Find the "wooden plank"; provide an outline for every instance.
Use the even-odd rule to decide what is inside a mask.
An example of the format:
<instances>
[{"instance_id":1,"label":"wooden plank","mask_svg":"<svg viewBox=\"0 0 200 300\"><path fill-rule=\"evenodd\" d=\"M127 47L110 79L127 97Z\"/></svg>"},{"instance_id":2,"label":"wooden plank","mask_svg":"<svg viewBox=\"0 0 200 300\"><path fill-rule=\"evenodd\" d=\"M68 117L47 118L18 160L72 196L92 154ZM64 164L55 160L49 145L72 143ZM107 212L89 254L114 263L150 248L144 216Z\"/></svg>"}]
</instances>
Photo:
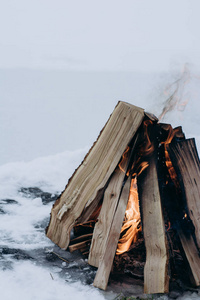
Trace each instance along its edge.
<instances>
[{"instance_id":1,"label":"wooden plank","mask_svg":"<svg viewBox=\"0 0 200 300\"><path fill-rule=\"evenodd\" d=\"M187 204L188 212L189 216L192 221L195 228L195 232L196 240L200 250L200 163L194 139L185 140L167 145L167 151L168 151L179 180L182 192L183 195Z\"/></svg>"},{"instance_id":2,"label":"wooden plank","mask_svg":"<svg viewBox=\"0 0 200 300\"><path fill-rule=\"evenodd\" d=\"M112 224L118 203L122 188L122 185L125 177L125 173L119 168L117 168L112 176L104 195L103 202L99 217L94 229L92 241L90 249L90 255L89 253L88 263L93 266L98 267L100 259L105 251L105 249Z\"/></svg>"},{"instance_id":3,"label":"wooden plank","mask_svg":"<svg viewBox=\"0 0 200 300\"><path fill-rule=\"evenodd\" d=\"M156 159L155 155L152 155L149 161L149 165L147 169L138 177L138 184L139 198L141 202L142 222L146 251L146 261L144 271L144 293L150 294L157 293L163 293L168 292L169 288L168 263L168 251L167 240L165 234L165 228L160 195L156 163Z\"/></svg>"},{"instance_id":4,"label":"wooden plank","mask_svg":"<svg viewBox=\"0 0 200 300\"><path fill-rule=\"evenodd\" d=\"M47 236L56 244L62 248L66 249L68 246L70 238L70 232L84 208L88 206L98 198L99 202L99 195L106 185L111 175L114 171L119 162L122 155L126 147L132 139L141 124L144 117L144 110L127 103L119 102L105 126L101 132L98 138L82 163L75 172L69 181L64 191L54 205L51 212L51 219L46 231Z\"/></svg>"},{"instance_id":5,"label":"wooden plank","mask_svg":"<svg viewBox=\"0 0 200 300\"><path fill-rule=\"evenodd\" d=\"M163 161L164 155L166 159L166 165L164 168L163 164L160 164L159 180L161 181L161 185L164 189L163 198L164 198L165 212L167 212L168 217L173 229L175 229L177 238L179 236L180 247L184 260L186 260L186 264L190 269L190 273L189 271L191 282L192 284L198 286L200 282L200 259L198 251L191 232L190 233L189 227L187 219L183 219L185 212L185 204L183 200L182 194L180 191L180 186L175 169L174 168L169 155L167 151L163 149L163 155L160 147L160 153L161 155L159 161ZM181 126L174 129L175 141L185 139ZM174 184L173 186L167 174L167 171L169 174ZM170 250L173 251L173 249ZM167 170L166 169L167 165Z\"/></svg>"},{"instance_id":6,"label":"wooden plank","mask_svg":"<svg viewBox=\"0 0 200 300\"><path fill-rule=\"evenodd\" d=\"M101 289L106 290L113 262L116 252L119 239L122 226L128 201L129 197L130 190L131 178L129 177L126 182L124 186L120 197L118 203L118 205L115 212L113 222L108 235L105 249L101 256L99 265L93 285Z\"/></svg>"},{"instance_id":7,"label":"wooden plank","mask_svg":"<svg viewBox=\"0 0 200 300\"><path fill-rule=\"evenodd\" d=\"M188 262L189 267L191 271L191 275L192 275L191 281L193 285L198 286L200 285L200 261L199 252L195 244L195 243L191 233L186 235L183 230L179 229L178 228L178 233L183 250L185 254L186 258Z\"/></svg>"}]
</instances>

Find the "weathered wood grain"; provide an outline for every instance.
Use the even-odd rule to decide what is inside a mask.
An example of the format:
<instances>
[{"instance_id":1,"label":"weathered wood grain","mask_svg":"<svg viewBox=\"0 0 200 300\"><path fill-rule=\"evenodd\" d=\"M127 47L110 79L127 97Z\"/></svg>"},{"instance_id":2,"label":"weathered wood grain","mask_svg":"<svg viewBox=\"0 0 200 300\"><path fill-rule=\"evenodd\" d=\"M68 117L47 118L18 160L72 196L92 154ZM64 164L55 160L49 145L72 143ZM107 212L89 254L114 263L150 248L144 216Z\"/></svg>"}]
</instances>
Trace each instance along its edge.
<instances>
[{"instance_id":1,"label":"weathered wood grain","mask_svg":"<svg viewBox=\"0 0 200 300\"><path fill-rule=\"evenodd\" d=\"M191 283L196 286L199 286L200 284L200 259L199 252L195 244L192 234L187 234L187 235L180 229L179 228L178 233L183 250L185 254L186 258L188 262L189 267L191 271L192 278L191 279Z\"/></svg>"},{"instance_id":2,"label":"weathered wood grain","mask_svg":"<svg viewBox=\"0 0 200 300\"><path fill-rule=\"evenodd\" d=\"M187 204L188 212L189 216L192 221L195 228L195 234L197 243L200 250L200 163L194 139L188 139L167 145L167 151L168 151L179 180L183 195Z\"/></svg>"},{"instance_id":3,"label":"weathered wood grain","mask_svg":"<svg viewBox=\"0 0 200 300\"><path fill-rule=\"evenodd\" d=\"M105 290L107 287L108 282L113 262L116 252L119 239L122 226L128 201L129 197L130 190L131 178L129 177L126 182L124 186L120 197L118 203L114 216L111 228L107 237L106 246L104 249L104 253L101 254L99 265L93 285L101 289Z\"/></svg>"},{"instance_id":4,"label":"weathered wood grain","mask_svg":"<svg viewBox=\"0 0 200 300\"><path fill-rule=\"evenodd\" d=\"M138 179L139 198L141 202L142 212L142 222L146 251L146 261L144 271L144 293L150 294L157 293L163 293L168 292L169 287L168 264L168 251L167 240L165 234L165 228L163 215L162 211L162 207L158 182L157 170L156 163L156 158L153 154L149 161L149 166Z\"/></svg>"},{"instance_id":5,"label":"weathered wood grain","mask_svg":"<svg viewBox=\"0 0 200 300\"><path fill-rule=\"evenodd\" d=\"M118 167L112 176L108 186L105 191L101 211L94 229L92 241L90 249L90 255L89 253L88 263L93 266L98 267L100 259L105 251L105 249L112 224L118 203L122 188L122 185L125 177L125 173ZM128 160L127 163L128 165Z\"/></svg>"}]
</instances>

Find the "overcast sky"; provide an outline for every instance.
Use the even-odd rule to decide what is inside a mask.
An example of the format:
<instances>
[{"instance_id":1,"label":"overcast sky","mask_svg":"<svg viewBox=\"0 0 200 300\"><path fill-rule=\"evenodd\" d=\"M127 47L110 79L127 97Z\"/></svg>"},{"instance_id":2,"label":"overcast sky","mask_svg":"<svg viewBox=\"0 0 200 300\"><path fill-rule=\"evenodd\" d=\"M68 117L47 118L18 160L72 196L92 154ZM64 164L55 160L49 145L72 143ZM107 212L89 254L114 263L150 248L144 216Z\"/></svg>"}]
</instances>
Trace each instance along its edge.
<instances>
[{"instance_id":1,"label":"overcast sky","mask_svg":"<svg viewBox=\"0 0 200 300\"><path fill-rule=\"evenodd\" d=\"M200 69L200 0L194 0L110 0L69 0L1 0L0 17L0 68L14 68L18 67L35 68L44 68L75 70L115 70L148 71L167 70L174 64L187 62L195 64Z\"/></svg>"}]
</instances>

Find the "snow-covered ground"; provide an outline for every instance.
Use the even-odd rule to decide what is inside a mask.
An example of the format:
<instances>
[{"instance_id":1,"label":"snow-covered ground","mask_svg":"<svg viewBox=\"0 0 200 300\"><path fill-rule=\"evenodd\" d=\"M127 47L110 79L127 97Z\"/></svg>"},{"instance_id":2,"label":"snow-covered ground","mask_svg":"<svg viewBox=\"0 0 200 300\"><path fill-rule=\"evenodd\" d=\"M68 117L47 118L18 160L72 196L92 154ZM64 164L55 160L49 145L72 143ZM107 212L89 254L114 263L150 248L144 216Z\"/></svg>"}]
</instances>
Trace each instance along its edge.
<instances>
[{"instance_id":1,"label":"snow-covered ground","mask_svg":"<svg viewBox=\"0 0 200 300\"><path fill-rule=\"evenodd\" d=\"M64 254L57 249L59 254L67 255L66 260L79 260L77 273L76 267L72 262L68 264L54 255L55 248L51 241L46 238L45 231L53 201L57 195L63 190L68 180L81 161L116 105L119 99L142 107L149 111L159 115L165 105L165 101L177 85L169 86L182 75L163 74L146 74L126 72L117 73L111 72L84 72L9 70L0 70L0 138L1 142L0 157L0 267L1 300L21 299L57 300L68 299L114 299L116 295L115 291L102 292L94 288L91 284L94 271L83 259L80 263L80 257L74 257L69 254ZM200 108L200 88L198 74L192 72L185 82L185 87L181 86L183 81L178 81L181 89L176 95L176 104L171 112L167 114L163 121L171 123L175 126L182 125L187 137L196 137L197 145L200 150L200 136L199 132L200 124L199 114ZM188 293L180 299L200 299L197 294Z\"/></svg>"}]
</instances>

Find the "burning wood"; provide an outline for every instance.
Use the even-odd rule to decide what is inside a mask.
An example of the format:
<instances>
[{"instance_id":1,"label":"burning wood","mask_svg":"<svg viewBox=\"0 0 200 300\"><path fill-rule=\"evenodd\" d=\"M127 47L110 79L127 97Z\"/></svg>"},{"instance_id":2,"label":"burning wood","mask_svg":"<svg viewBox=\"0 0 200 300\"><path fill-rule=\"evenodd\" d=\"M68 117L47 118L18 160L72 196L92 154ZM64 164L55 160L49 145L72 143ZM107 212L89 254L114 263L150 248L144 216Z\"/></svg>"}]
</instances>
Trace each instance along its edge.
<instances>
[{"instance_id":1,"label":"burning wood","mask_svg":"<svg viewBox=\"0 0 200 300\"><path fill-rule=\"evenodd\" d=\"M144 269L144 293L163 293L169 291L170 267L173 271L173 267L170 261L174 261L175 250L183 254L184 259L190 267L193 283L200 285L200 260L199 256L200 236L200 227L199 223L200 213L200 187L198 183L200 178L200 162L193 142L185 140L181 127L174 129L168 124L161 124L153 115L145 114L142 109L123 102L119 102L95 143L69 181L65 190L57 200L52 209L50 222L47 231L47 236L55 243L62 248L74 251L78 249L83 253L88 255L88 263L98 268L94 283L97 288L106 289L114 258L117 262L123 253L128 253L138 243L138 239L144 241L145 245L146 260ZM193 232L187 232L183 224L184 214L194 228ZM77 237L70 241L70 233L73 227ZM178 236L178 241L173 237ZM145 264L141 261L141 267Z\"/></svg>"},{"instance_id":2,"label":"burning wood","mask_svg":"<svg viewBox=\"0 0 200 300\"><path fill-rule=\"evenodd\" d=\"M139 203L137 187L137 178L136 176L132 178L131 183L128 202L127 207L125 213L124 221L121 230L121 237L119 240L116 255L119 255L129 250L132 243L136 242L138 237L138 234L141 229L140 222L141 224L141 220L139 208Z\"/></svg>"}]
</instances>

